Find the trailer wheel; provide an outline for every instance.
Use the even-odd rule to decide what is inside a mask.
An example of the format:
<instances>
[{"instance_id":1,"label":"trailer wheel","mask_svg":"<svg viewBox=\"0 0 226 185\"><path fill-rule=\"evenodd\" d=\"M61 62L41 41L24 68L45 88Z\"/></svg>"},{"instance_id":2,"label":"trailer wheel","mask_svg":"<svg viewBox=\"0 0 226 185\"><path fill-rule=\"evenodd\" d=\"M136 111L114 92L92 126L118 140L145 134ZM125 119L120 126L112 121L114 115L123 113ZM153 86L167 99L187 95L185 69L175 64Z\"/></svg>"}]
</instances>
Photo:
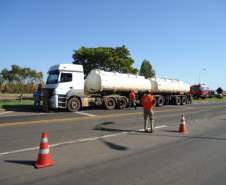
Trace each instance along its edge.
<instances>
[{"instance_id":1,"label":"trailer wheel","mask_svg":"<svg viewBox=\"0 0 226 185\"><path fill-rule=\"evenodd\" d=\"M185 105L186 103L186 98L187 97L183 96L181 98L181 105Z\"/></svg>"},{"instance_id":2,"label":"trailer wheel","mask_svg":"<svg viewBox=\"0 0 226 185\"><path fill-rule=\"evenodd\" d=\"M111 97L106 97L104 101L104 102L106 109L110 110L115 109L116 105L115 99Z\"/></svg>"},{"instance_id":3,"label":"trailer wheel","mask_svg":"<svg viewBox=\"0 0 226 185\"><path fill-rule=\"evenodd\" d=\"M122 98L119 98L117 102L118 102L118 107L119 109L123 109L126 108L128 100L127 102L127 99L124 97L120 97Z\"/></svg>"},{"instance_id":4,"label":"trailer wheel","mask_svg":"<svg viewBox=\"0 0 226 185\"><path fill-rule=\"evenodd\" d=\"M190 96L189 95L186 99L186 103L188 104L192 104L192 97Z\"/></svg>"},{"instance_id":5,"label":"trailer wheel","mask_svg":"<svg viewBox=\"0 0 226 185\"><path fill-rule=\"evenodd\" d=\"M73 98L69 99L69 100L67 104L67 107L70 112L75 112L81 109L81 103L79 99L77 98Z\"/></svg>"},{"instance_id":6,"label":"trailer wheel","mask_svg":"<svg viewBox=\"0 0 226 185\"><path fill-rule=\"evenodd\" d=\"M169 105L170 103L170 97L169 96L165 96L164 99L164 105Z\"/></svg>"},{"instance_id":7,"label":"trailer wheel","mask_svg":"<svg viewBox=\"0 0 226 185\"><path fill-rule=\"evenodd\" d=\"M177 96L175 96L175 98L174 102L175 100L174 104L176 105L180 105L181 103L181 98Z\"/></svg>"}]
</instances>

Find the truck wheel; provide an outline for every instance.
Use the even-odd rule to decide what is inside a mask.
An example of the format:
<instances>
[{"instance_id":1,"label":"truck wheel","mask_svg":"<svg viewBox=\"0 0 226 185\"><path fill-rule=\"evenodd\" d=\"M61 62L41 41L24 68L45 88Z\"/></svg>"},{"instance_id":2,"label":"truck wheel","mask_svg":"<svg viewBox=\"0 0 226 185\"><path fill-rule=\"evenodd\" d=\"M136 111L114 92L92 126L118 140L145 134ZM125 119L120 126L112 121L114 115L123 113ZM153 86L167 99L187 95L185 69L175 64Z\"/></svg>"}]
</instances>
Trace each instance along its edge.
<instances>
[{"instance_id":1,"label":"truck wheel","mask_svg":"<svg viewBox=\"0 0 226 185\"><path fill-rule=\"evenodd\" d=\"M118 101L118 107L119 109L123 109L126 108L127 104L127 99L123 97L121 98L119 98Z\"/></svg>"},{"instance_id":2,"label":"truck wheel","mask_svg":"<svg viewBox=\"0 0 226 185\"><path fill-rule=\"evenodd\" d=\"M73 98L69 99L67 106L68 110L71 112L75 112L79 110L80 110L81 106L81 103L79 99L77 98Z\"/></svg>"},{"instance_id":3,"label":"truck wheel","mask_svg":"<svg viewBox=\"0 0 226 185\"><path fill-rule=\"evenodd\" d=\"M111 97L106 97L108 98L105 98L104 102L106 109L110 110L115 109L116 105L115 99Z\"/></svg>"},{"instance_id":4,"label":"truck wheel","mask_svg":"<svg viewBox=\"0 0 226 185\"><path fill-rule=\"evenodd\" d=\"M185 105L186 103L186 98L187 97L183 96L181 98L181 105Z\"/></svg>"}]
</instances>

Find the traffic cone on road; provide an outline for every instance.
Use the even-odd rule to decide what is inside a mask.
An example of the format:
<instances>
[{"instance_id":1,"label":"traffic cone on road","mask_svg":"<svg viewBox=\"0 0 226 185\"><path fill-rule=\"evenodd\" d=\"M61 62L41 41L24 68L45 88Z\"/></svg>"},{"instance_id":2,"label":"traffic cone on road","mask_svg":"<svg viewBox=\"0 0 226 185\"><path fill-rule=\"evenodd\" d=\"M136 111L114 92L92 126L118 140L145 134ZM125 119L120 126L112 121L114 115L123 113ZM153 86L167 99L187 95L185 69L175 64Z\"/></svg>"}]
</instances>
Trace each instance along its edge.
<instances>
[{"instance_id":1,"label":"traffic cone on road","mask_svg":"<svg viewBox=\"0 0 226 185\"><path fill-rule=\"evenodd\" d=\"M181 123L179 127L179 133L183 133L184 134L188 133L188 129L187 128L184 114L182 114L181 119Z\"/></svg>"},{"instance_id":2,"label":"traffic cone on road","mask_svg":"<svg viewBox=\"0 0 226 185\"><path fill-rule=\"evenodd\" d=\"M51 156L50 153L48 142L48 134L46 133L42 133L41 139L39 152L37 162L36 160L35 167L39 169L40 168L42 168L54 165L54 161L53 161Z\"/></svg>"}]
</instances>

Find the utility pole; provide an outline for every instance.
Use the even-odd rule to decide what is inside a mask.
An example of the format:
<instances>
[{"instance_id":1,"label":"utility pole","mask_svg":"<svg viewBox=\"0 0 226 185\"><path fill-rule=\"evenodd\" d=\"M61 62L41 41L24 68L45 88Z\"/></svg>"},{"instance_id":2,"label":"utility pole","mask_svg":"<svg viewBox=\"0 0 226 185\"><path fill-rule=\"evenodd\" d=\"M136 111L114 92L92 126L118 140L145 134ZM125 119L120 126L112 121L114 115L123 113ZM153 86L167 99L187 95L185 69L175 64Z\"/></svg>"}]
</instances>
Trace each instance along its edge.
<instances>
[{"instance_id":1,"label":"utility pole","mask_svg":"<svg viewBox=\"0 0 226 185\"><path fill-rule=\"evenodd\" d=\"M200 79L201 81L201 73L202 71L206 71L207 69L206 68L202 68L199 72L198 81L199 85L201 83Z\"/></svg>"}]
</instances>

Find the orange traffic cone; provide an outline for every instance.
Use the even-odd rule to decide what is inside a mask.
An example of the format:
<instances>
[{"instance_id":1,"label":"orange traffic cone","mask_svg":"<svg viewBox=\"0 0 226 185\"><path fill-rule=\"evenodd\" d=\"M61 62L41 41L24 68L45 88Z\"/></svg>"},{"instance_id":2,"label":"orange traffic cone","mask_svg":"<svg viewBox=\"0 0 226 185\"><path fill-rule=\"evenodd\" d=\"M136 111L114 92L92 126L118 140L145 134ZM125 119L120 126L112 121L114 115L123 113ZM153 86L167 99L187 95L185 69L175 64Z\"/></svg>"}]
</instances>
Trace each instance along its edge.
<instances>
[{"instance_id":1,"label":"orange traffic cone","mask_svg":"<svg viewBox=\"0 0 226 185\"><path fill-rule=\"evenodd\" d=\"M179 127L179 132L184 134L188 133L188 130L186 125L185 118L184 114L182 114L181 119L181 123Z\"/></svg>"},{"instance_id":2,"label":"orange traffic cone","mask_svg":"<svg viewBox=\"0 0 226 185\"><path fill-rule=\"evenodd\" d=\"M48 142L48 134L46 133L42 133L41 139L39 152L37 162L36 160L35 167L39 169L40 168L42 168L54 165L54 161L53 161L51 156L50 154Z\"/></svg>"}]
</instances>

